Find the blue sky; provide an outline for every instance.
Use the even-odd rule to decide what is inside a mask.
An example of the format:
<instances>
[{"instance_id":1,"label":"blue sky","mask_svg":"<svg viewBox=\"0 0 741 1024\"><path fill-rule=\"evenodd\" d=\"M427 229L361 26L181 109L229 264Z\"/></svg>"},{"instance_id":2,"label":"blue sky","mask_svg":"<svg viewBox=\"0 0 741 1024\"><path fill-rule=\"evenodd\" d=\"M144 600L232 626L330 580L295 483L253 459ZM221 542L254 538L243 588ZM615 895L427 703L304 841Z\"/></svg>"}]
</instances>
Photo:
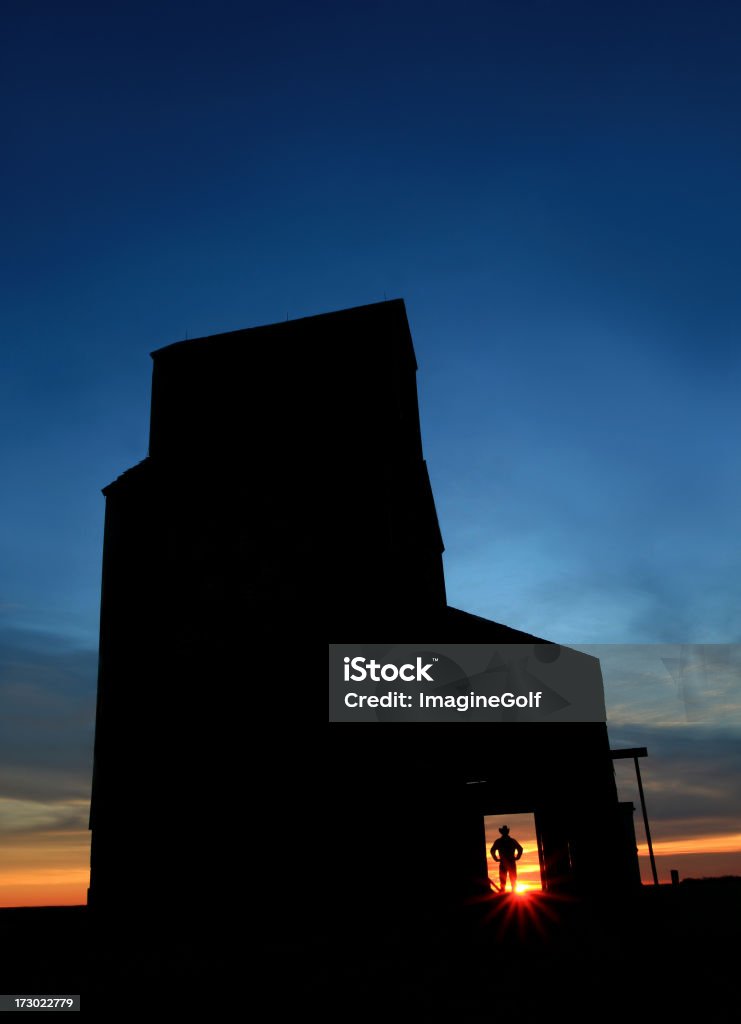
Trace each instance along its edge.
<instances>
[{"instance_id":1,"label":"blue sky","mask_svg":"<svg viewBox=\"0 0 741 1024\"><path fill-rule=\"evenodd\" d=\"M739 123L741 13L735 4L428 3L215 4L16 4L7 19L3 56L6 190L2 368L3 602L14 623L95 639L103 508L98 489L146 452L150 349L176 340L398 296L405 297L416 345L425 443L447 548L448 585L453 603L567 642L727 642L741 639L738 524L741 486L737 443L741 143Z\"/></svg>"},{"instance_id":2,"label":"blue sky","mask_svg":"<svg viewBox=\"0 0 741 1024\"><path fill-rule=\"evenodd\" d=\"M15 2L5 4L2 49L4 224L0 404L2 504L0 609L14 655L6 654L6 680L32 655L41 672L50 649L79 663L65 675L76 733L80 698L92 714L103 514L100 488L146 453L151 350L177 340L401 296L406 302L417 353L424 442L447 551L446 568L450 603L567 644L741 642L739 379L741 181L741 8L731 2L480 2L145 3ZM28 764L36 756L28 724Z\"/></svg>"}]
</instances>

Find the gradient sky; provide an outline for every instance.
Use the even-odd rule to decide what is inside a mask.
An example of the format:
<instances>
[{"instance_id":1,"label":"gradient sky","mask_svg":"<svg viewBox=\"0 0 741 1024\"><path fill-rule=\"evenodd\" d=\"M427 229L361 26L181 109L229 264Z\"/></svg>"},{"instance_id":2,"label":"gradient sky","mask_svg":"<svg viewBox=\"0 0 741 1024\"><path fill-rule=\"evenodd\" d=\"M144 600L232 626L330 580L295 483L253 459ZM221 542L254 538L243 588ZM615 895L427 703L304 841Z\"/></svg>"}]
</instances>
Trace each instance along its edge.
<instances>
[{"instance_id":1,"label":"gradient sky","mask_svg":"<svg viewBox=\"0 0 741 1024\"><path fill-rule=\"evenodd\" d=\"M406 302L418 357L423 436L447 550L446 567L450 603L565 643L677 645L741 643L739 327L741 323L741 9L736 2L357 1L288 3L10 2L4 3L1 51L4 202L0 398L2 506L0 601L0 808L12 855L0 885L27 885L24 865L44 861L60 886L80 887L89 783L103 512L100 488L146 453L151 349L182 339L401 296ZM657 776L647 782L670 843L692 801L660 788L706 768L708 792L725 793L741 725L713 701L702 722L637 696L635 679L605 672L609 707L624 708L615 720L618 737L649 742ZM741 834L735 810L726 798L698 828Z\"/></svg>"}]
</instances>

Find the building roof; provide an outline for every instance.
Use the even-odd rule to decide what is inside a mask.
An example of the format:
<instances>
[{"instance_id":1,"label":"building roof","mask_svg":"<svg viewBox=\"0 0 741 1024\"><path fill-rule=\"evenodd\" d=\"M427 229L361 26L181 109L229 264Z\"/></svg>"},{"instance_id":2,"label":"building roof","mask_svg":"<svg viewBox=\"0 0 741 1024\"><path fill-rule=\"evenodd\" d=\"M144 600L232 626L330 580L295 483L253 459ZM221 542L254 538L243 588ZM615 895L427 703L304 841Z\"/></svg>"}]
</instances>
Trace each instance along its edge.
<instances>
[{"instance_id":1,"label":"building roof","mask_svg":"<svg viewBox=\"0 0 741 1024\"><path fill-rule=\"evenodd\" d=\"M360 344L361 350L364 341L372 343L376 355L381 338L378 331L393 330L397 346L399 331L404 337L405 347L417 367L404 301L399 298L382 302L363 305L306 317L179 341L155 350L149 354L155 363L202 353L207 345L210 356L220 347L225 353L245 346L278 345L290 352L297 346L312 344L322 346L332 339L341 339L342 347L337 354L345 357Z\"/></svg>"}]
</instances>

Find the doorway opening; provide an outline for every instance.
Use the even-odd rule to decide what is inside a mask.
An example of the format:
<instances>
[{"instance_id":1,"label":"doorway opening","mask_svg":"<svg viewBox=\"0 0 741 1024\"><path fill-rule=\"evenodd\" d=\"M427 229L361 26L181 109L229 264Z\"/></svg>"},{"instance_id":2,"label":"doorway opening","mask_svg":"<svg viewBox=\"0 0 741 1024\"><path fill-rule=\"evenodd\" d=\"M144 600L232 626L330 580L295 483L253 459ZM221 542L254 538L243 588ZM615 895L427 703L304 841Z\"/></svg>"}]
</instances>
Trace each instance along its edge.
<instances>
[{"instance_id":1,"label":"doorway opening","mask_svg":"<svg viewBox=\"0 0 741 1024\"><path fill-rule=\"evenodd\" d=\"M535 818L534 813L523 813L511 814L503 813L484 816L486 860L488 876L492 884L493 891L498 891L500 886L500 867L491 854L491 848L495 841L502 838L499 829L506 825L509 829L509 835L523 847L522 857L517 862L517 892L522 893L542 890L542 877ZM508 891L510 887L509 881L507 887Z\"/></svg>"}]
</instances>

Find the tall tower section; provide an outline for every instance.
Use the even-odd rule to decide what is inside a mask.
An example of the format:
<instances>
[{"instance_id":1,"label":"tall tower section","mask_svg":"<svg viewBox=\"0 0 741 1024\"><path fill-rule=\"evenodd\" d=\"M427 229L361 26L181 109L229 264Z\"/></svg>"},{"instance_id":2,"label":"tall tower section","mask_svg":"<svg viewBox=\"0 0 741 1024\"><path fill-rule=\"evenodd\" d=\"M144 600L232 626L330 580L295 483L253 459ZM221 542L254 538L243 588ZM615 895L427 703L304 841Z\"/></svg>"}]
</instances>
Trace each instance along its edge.
<instances>
[{"instance_id":1,"label":"tall tower section","mask_svg":"<svg viewBox=\"0 0 741 1024\"><path fill-rule=\"evenodd\" d=\"M245 754L262 712L273 721L276 711L265 706L266 693L279 694L288 681L271 677L281 656L333 628L425 619L437 623L446 610L441 538L421 444L416 385L416 361L403 301L396 300L288 322L180 342L154 351L149 456L103 489L106 500L97 716L91 824L93 830L91 904L116 905L152 896L177 903L233 867L237 877L244 868L224 833L236 814L254 814L265 786L245 772ZM284 771L290 785L290 751L284 749L265 770L273 781ZM251 701L248 721L234 713L246 694ZM273 850L270 869L280 870L280 854Z\"/></svg>"}]
</instances>

